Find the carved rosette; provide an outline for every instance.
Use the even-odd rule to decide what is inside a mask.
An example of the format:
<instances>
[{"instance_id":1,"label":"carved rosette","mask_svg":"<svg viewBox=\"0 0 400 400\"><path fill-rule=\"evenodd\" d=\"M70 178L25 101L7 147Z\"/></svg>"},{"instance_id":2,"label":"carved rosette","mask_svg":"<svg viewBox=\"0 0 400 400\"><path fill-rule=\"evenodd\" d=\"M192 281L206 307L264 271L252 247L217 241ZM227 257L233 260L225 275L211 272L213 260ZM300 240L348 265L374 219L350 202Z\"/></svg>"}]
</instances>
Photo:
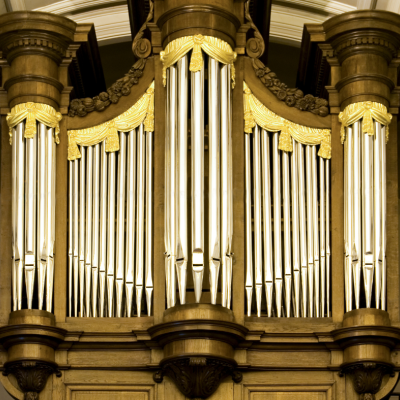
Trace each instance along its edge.
<instances>
[{"instance_id":1,"label":"carved rosette","mask_svg":"<svg viewBox=\"0 0 400 400\"><path fill-rule=\"evenodd\" d=\"M161 369L154 374L154 381L158 383L162 382L164 376L169 377L186 397L193 398L198 398L205 399L212 395L217 389L222 380L231 375L232 379L235 383L239 383L242 379L242 374L236 370L237 364L232 360L228 360L212 357L196 357L188 357L176 358L171 360L167 360L161 363Z\"/></svg>"},{"instance_id":2,"label":"carved rosette","mask_svg":"<svg viewBox=\"0 0 400 400\"><path fill-rule=\"evenodd\" d=\"M367 362L362 362L349 365L343 366L340 375L350 375L352 378L354 389L360 396L360 400L375 400L375 394L380 390L383 377L388 374L393 375L393 366L385 363Z\"/></svg>"},{"instance_id":3,"label":"carved rosette","mask_svg":"<svg viewBox=\"0 0 400 400\"><path fill-rule=\"evenodd\" d=\"M57 365L53 363L40 361L13 361L5 364L5 370L3 371L3 375L7 376L12 373L16 378L20 388L24 393L24 400L37 400L39 397L39 393L43 390L50 375L55 373L57 377L61 377L61 373L58 369Z\"/></svg>"}]
</instances>

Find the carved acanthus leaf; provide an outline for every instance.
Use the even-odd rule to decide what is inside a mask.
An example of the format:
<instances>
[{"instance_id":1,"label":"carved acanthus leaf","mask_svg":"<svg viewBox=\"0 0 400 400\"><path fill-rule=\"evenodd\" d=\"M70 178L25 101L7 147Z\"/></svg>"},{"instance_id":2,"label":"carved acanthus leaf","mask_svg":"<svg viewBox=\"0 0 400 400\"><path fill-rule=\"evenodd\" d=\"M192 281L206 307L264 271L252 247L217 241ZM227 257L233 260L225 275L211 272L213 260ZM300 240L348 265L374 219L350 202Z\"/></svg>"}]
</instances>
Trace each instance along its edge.
<instances>
[{"instance_id":1,"label":"carved acanthus leaf","mask_svg":"<svg viewBox=\"0 0 400 400\"><path fill-rule=\"evenodd\" d=\"M9 362L5 364L5 369L2 374L6 376L12 374L16 377L18 384L24 395L24 400L39 400L39 394L45 387L48 377L54 373L59 377L61 374L57 367L57 365L52 363L40 361L17 361L13 362Z\"/></svg>"},{"instance_id":2,"label":"carved acanthus leaf","mask_svg":"<svg viewBox=\"0 0 400 400\"><path fill-rule=\"evenodd\" d=\"M154 382L161 383L164 376L169 377L186 397L193 398L198 398L205 399L212 395L217 389L222 380L229 376L237 383L241 382L242 377L241 373L236 370L236 363L216 358L206 357L186 357L167 361L161 365L161 369L154 374Z\"/></svg>"},{"instance_id":3,"label":"carved acanthus leaf","mask_svg":"<svg viewBox=\"0 0 400 400\"><path fill-rule=\"evenodd\" d=\"M314 114L324 117L329 114L328 101L324 99L316 97L310 94L304 95L303 91L297 88L288 88L287 85L280 81L275 73L273 72L258 59L253 59L253 67L257 76L261 81L279 100L284 101L287 106L296 108L302 111L308 111Z\"/></svg>"}]
</instances>

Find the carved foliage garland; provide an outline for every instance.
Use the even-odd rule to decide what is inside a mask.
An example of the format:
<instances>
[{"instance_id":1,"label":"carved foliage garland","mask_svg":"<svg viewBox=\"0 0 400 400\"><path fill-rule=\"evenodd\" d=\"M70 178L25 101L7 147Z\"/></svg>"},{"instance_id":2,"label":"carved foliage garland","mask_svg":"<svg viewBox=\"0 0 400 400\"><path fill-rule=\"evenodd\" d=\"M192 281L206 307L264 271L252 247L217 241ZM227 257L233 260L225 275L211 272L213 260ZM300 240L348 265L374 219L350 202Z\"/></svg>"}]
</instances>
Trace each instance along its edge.
<instances>
[{"instance_id":1,"label":"carved foliage garland","mask_svg":"<svg viewBox=\"0 0 400 400\"><path fill-rule=\"evenodd\" d=\"M106 140L106 152L113 152L119 150L119 138L118 131L127 132L135 128L144 122L145 131L150 132L154 132L154 80L153 82L142 97L138 100L136 104L119 116L100 125L89 128L78 130L68 130L68 160L74 160L81 157L78 145L91 146Z\"/></svg>"},{"instance_id":2,"label":"carved foliage garland","mask_svg":"<svg viewBox=\"0 0 400 400\"><path fill-rule=\"evenodd\" d=\"M302 111L308 111L314 114L324 117L329 114L328 101L324 99L315 97L310 94L305 95L300 89L294 88L288 88L286 84L282 83L278 78L276 74L267 67L258 59L253 59L253 67L257 76L261 81L279 100L284 101L287 106L296 108Z\"/></svg>"},{"instance_id":3,"label":"carved foliage garland","mask_svg":"<svg viewBox=\"0 0 400 400\"><path fill-rule=\"evenodd\" d=\"M6 120L9 128L10 146L12 143L12 128L21 122L26 120L24 135L25 138L33 138L37 132L37 121L51 128L55 128L55 142L59 144L59 123L62 118L61 113L57 112L54 108L48 105L39 103L28 102L19 104L12 108L10 113L7 114Z\"/></svg>"},{"instance_id":4,"label":"carved foliage garland","mask_svg":"<svg viewBox=\"0 0 400 400\"><path fill-rule=\"evenodd\" d=\"M166 69L173 65L193 48L189 70L192 72L196 72L201 70L204 62L202 54L202 50L216 60L224 64L230 64L231 66L232 87L234 87L235 79L235 74L234 63L238 54L233 51L230 45L220 39L208 36L200 35L190 36L179 38L171 42L166 46L165 50L160 53L160 57L163 64L163 79L164 87L166 84Z\"/></svg>"},{"instance_id":5,"label":"carved foliage garland","mask_svg":"<svg viewBox=\"0 0 400 400\"><path fill-rule=\"evenodd\" d=\"M223 379L229 376L237 383L241 382L242 376L239 372L235 371L236 364L225 360L215 358L203 357L187 357L172 360L162 363L161 370L154 374L154 381L160 383L165 375L173 380L179 389L186 397L206 399L214 393Z\"/></svg>"},{"instance_id":6,"label":"carved foliage garland","mask_svg":"<svg viewBox=\"0 0 400 400\"><path fill-rule=\"evenodd\" d=\"M95 111L101 112L102 111L112 104L116 104L122 96L130 95L132 86L138 83L146 64L146 59L139 59L131 68L127 74L122 78L119 79L104 92L101 93L97 96L90 98L75 99L71 101L69 108L69 117L76 117L74 116L84 117L89 113Z\"/></svg>"},{"instance_id":7,"label":"carved foliage garland","mask_svg":"<svg viewBox=\"0 0 400 400\"><path fill-rule=\"evenodd\" d=\"M389 125L392 119L392 115L387 112L387 108L383 105L375 102L368 101L366 102L360 102L351 104L344 109L344 111L339 114L339 120L342 124L341 127L341 140L343 144L345 140L345 127L351 125L361 119L362 119L362 132L373 137L374 133L373 119L381 124L386 126L386 144L389 139Z\"/></svg>"},{"instance_id":8,"label":"carved foliage garland","mask_svg":"<svg viewBox=\"0 0 400 400\"><path fill-rule=\"evenodd\" d=\"M311 128L296 124L281 117L271 111L260 102L252 93L250 89L244 81L244 107L245 133L251 133L256 124L262 128L271 132L281 132L279 139L279 150L292 152L292 138L305 145L321 145L318 154L320 156L327 159L331 159L331 131L328 129L323 129Z\"/></svg>"},{"instance_id":9,"label":"carved foliage garland","mask_svg":"<svg viewBox=\"0 0 400 400\"><path fill-rule=\"evenodd\" d=\"M59 377L62 375L55 364L39 361L16 361L16 362L5 363L5 369L2 374L6 376L10 374L15 375L19 386L24 393L24 400L36 400L39 398L39 394L45 387L48 377L54 373Z\"/></svg>"}]
</instances>

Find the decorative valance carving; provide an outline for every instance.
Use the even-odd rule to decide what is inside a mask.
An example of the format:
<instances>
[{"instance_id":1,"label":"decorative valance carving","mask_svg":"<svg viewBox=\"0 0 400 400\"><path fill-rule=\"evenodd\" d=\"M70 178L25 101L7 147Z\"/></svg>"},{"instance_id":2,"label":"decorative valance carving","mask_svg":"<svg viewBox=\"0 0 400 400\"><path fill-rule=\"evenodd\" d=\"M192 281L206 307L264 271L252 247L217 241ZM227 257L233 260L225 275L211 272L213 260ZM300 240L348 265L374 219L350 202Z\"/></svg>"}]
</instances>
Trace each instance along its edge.
<instances>
[{"instance_id":1,"label":"decorative valance carving","mask_svg":"<svg viewBox=\"0 0 400 400\"><path fill-rule=\"evenodd\" d=\"M297 88L288 88L287 85L280 81L275 73L263 64L259 59L253 58L252 60L254 69L257 76L266 87L280 100L284 102L289 107L294 107L302 111L308 111L314 114L324 117L329 114L328 101L324 99L316 97L310 94L304 95L303 91Z\"/></svg>"},{"instance_id":2,"label":"decorative valance carving","mask_svg":"<svg viewBox=\"0 0 400 400\"><path fill-rule=\"evenodd\" d=\"M166 69L173 65L193 48L189 69L192 72L200 71L203 66L203 62L202 50L210 56L223 64L230 64L231 68L232 88L235 84L235 74L234 63L238 54L233 51L230 45L222 40L211 36L205 36L198 34L198 35L179 38L171 42L166 46L165 50L160 53L160 57L163 64L163 79L164 87L166 84Z\"/></svg>"},{"instance_id":3,"label":"decorative valance carving","mask_svg":"<svg viewBox=\"0 0 400 400\"><path fill-rule=\"evenodd\" d=\"M90 128L78 130L68 130L68 160L74 160L81 157L78 145L87 146L92 146L106 140L106 146L105 151L110 152L119 151L119 140L118 131L127 132L135 128L144 122L145 131L150 132L154 132L154 80L153 82L142 97L130 108L122 114L115 118L102 124Z\"/></svg>"},{"instance_id":4,"label":"decorative valance carving","mask_svg":"<svg viewBox=\"0 0 400 400\"><path fill-rule=\"evenodd\" d=\"M251 133L253 127L257 124L262 128L272 132L282 131L279 138L279 149L288 152L292 152L292 142L291 138L293 138L298 142L307 145L321 145L318 155L324 158L331 159L331 131L328 129L320 129L307 127L300 125L294 123L281 117L274 113L262 104L252 93L250 89L244 81L244 107L245 133Z\"/></svg>"},{"instance_id":5,"label":"decorative valance carving","mask_svg":"<svg viewBox=\"0 0 400 400\"><path fill-rule=\"evenodd\" d=\"M348 105L339 115L339 120L342 124L341 129L341 140L343 144L345 140L345 127L351 125L362 118L362 132L371 136L375 135L374 134L373 119L381 124L386 126L386 144L389 139L389 126L393 116L387 112L387 108L383 105L376 102L367 101L365 102L359 102Z\"/></svg>"},{"instance_id":6,"label":"decorative valance carving","mask_svg":"<svg viewBox=\"0 0 400 400\"><path fill-rule=\"evenodd\" d=\"M59 144L59 123L62 118L61 113L57 112L54 108L46 104L28 102L19 104L12 108L10 113L7 114L6 120L9 127L10 145L12 144L12 128L21 122L26 120L24 135L25 138L33 138L37 132L37 121L51 128L55 128L55 142Z\"/></svg>"}]
</instances>

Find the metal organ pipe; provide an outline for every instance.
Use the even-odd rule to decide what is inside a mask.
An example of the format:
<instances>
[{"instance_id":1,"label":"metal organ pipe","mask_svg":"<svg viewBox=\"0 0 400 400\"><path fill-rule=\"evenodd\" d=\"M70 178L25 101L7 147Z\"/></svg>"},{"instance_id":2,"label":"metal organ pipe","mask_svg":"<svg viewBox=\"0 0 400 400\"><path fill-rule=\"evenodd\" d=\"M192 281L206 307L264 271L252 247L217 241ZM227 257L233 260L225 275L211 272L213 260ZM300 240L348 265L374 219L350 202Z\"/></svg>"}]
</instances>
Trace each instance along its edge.
<instances>
[{"instance_id":1,"label":"metal organ pipe","mask_svg":"<svg viewBox=\"0 0 400 400\"><path fill-rule=\"evenodd\" d=\"M187 157L188 151L187 147L188 129L187 125L188 111L188 56L186 55L177 62L178 71L178 91L179 95L177 99L178 105L177 135L178 159L177 178L178 196L177 201L178 207L177 218L178 220L177 233L178 231L176 257L177 255L176 268L178 279L178 286L180 298L180 304L186 304L186 298L187 273L188 255L188 223L187 200Z\"/></svg>"},{"instance_id":2,"label":"metal organ pipe","mask_svg":"<svg viewBox=\"0 0 400 400\"><path fill-rule=\"evenodd\" d=\"M254 259L255 263L254 265L256 294L257 316L261 315L262 285L262 233L261 229L262 224L261 217L261 163L260 156L261 158L260 145L260 130L258 126L255 126L253 133L253 164L254 196L254 251L255 255Z\"/></svg>"},{"instance_id":3,"label":"metal organ pipe","mask_svg":"<svg viewBox=\"0 0 400 400\"><path fill-rule=\"evenodd\" d=\"M152 269L152 195L152 140L153 132L146 132L146 203L146 225L145 232L146 230L145 247L146 251L145 256L145 285L147 308L147 313L149 317L151 315L152 295L153 290Z\"/></svg>"},{"instance_id":4,"label":"metal organ pipe","mask_svg":"<svg viewBox=\"0 0 400 400\"><path fill-rule=\"evenodd\" d=\"M85 314L86 317L90 317L91 288L92 260L92 218L93 196L93 146L87 146L87 156L86 165L84 164L81 166L86 169L86 200L85 204L86 212L86 221L85 242L85 297L86 301Z\"/></svg>"},{"instance_id":5,"label":"metal organ pipe","mask_svg":"<svg viewBox=\"0 0 400 400\"><path fill-rule=\"evenodd\" d=\"M319 211L320 211L319 215L320 229L319 227L320 243L320 300L321 298L320 305L321 317L325 317L326 291L326 254L325 231L325 214L326 210L325 205L325 161L321 156L319 159L319 190L320 198Z\"/></svg>"},{"instance_id":6,"label":"metal organ pipe","mask_svg":"<svg viewBox=\"0 0 400 400\"><path fill-rule=\"evenodd\" d=\"M273 252L272 241L271 218L271 193L270 170L270 148L268 134L266 130L262 130L261 137L261 149L262 171L262 181L263 217L264 251L264 274L267 311L268 318L272 316L273 294Z\"/></svg>"},{"instance_id":7,"label":"metal organ pipe","mask_svg":"<svg viewBox=\"0 0 400 400\"><path fill-rule=\"evenodd\" d=\"M126 134L120 131L120 147L118 161L117 188L117 205L116 252L115 280L116 288L116 317L122 317L122 301L124 285L125 251L124 253L125 237L125 204L126 198L125 199L126 186Z\"/></svg>"},{"instance_id":8,"label":"metal organ pipe","mask_svg":"<svg viewBox=\"0 0 400 400\"><path fill-rule=\"evenodd\" d=\"M282 287L283 283L282 270L282 258L281 254L282 250L281 243L281 202L280 157L280 152L278 148L279 142L279 133L275 132L273 135L273 194L274 226L274 272L275 294L275 298L277 317L281 317L282 299Z\"/></svg>"},{"instance_id":9,"label":"metal organ pipe","mask_svg":"<svg viewBox=\"0 0 400 400\"><path fill-rule=\"evenodd\" d=\"M86 148L81 146L80 174L80 188L79 221L79 282L80 316L83 317L84 315L84 288L85 266L85 197L86 199L85 192L86 186L85 181L86 173L85 175L86 157Z\"/></svg>"},{"instance_id":10,"label":"metal organ pipe","mask_svg":"<svg viewBox=\"0 0 400 400\"><path fill-rule=\"evenodd\" d=\"M381 244L380 259L382 264L381 287L381 309L386 311L386 289L387 285L386 280L386 197L386 189L386 127L382 125L380 132L380 142L381 144L380 149L381 171L381 182L382 204L382 212Z\"/></svg>"},{"instance_id":11,"label":"metal organ pipe","mask_svg":"<svg viewBox=\"0 0 400 400\"><path fill-rule=\"evenodd\" d=\"M127 223L126 246L125 277L126 311L127 317L131 317L132 313L132 307L135 271L135 221L136 199L136 131L132 130L128 135L127 146L127 210L126 219Z\"/></svg>"},{"instance_id":12,"label":"metal organ pipe","mask_svg":"<svg viewBox=\"0 0 400 400\"><path fill-rule=\"evenodd\" d=\"M100 168L101 148L101 144L94 145L93 164L93 214L92 218L93 222L92 261L92 272L91 313L92 317L97 317L98 280L99 272L99 265L100 233L99 227L100 223Z\"/></svg>"},{"instance_id":13,"label":"metal organ pipe","mask_svg":"<svg viewBox=\"0 0 400 400\"><path fill-rule=\"evenodd\" d=\"M68 206L69 233L68 238L68 316L72 318L72 308L73 286L73 273L74 255L73 251L74 237L73 221L74 201L74 163L70 161L69 163L68 180L68 189L69 193Z\"/></svg>"},{"instance_id":14,"label":"metal organ pipe","mask_svg":"<svg viewBox=\"0 0 400 400\"><path fill-rule=\"evenodd\" d=\"M209 220L209 259L211 304L216 304L217 296L219 271L220 267L221 259L227 251L227 237L222 237L222 243L226 246L221 248L220 239L221 232L220 227L220 171L222 180L221 187L222 191L222 227L225 231L227 236L228 225L227 216L228 210L223 211L223 208L227 201L228 169L227 136L226 118L221 116L221 126L220 124L220 96L222 85L220 86L219 62L209 56L208 73L209 115ZM220 163L220 125L222 130L221 141L221 166ZM225 107L223 111L226 111L226 99L223 95L223 103ZM223 295L224 299L226 303L226 296ZM223 262L224 267L226 269L224 259Z\"/></svg>"},{"instance_id":15,"label":"metal organ pipe","mask_svg":"<svg viewBox=\"0 0 400 400\"><path fill-rule=\"evenodd\" d=\"M191 129L192 176L192 250L193 274L195 297L196 303L200 302L204 269L204 64L202 68L199 72L191 72L192 96ZM176 102L171 99L171 103L170 107L175 107ZM171 182L171 190L175 187ZM171 235L173 231L171 228Z\"/></svg>"},{"instance_id":16,"label":"metal organ pipe","mask_svg":"<svg viewBox=\"0 0 400 400\"><path fill-rule=\"evenodd\" d=\"M28 309L32 308L33 295L36 266L36 193L37 163L37 134L34 137L26 140L26 145L25 180L26 178L25 187L26 196L25 217L25 278L27 297Z\"/></svg>"}]
</instances>

